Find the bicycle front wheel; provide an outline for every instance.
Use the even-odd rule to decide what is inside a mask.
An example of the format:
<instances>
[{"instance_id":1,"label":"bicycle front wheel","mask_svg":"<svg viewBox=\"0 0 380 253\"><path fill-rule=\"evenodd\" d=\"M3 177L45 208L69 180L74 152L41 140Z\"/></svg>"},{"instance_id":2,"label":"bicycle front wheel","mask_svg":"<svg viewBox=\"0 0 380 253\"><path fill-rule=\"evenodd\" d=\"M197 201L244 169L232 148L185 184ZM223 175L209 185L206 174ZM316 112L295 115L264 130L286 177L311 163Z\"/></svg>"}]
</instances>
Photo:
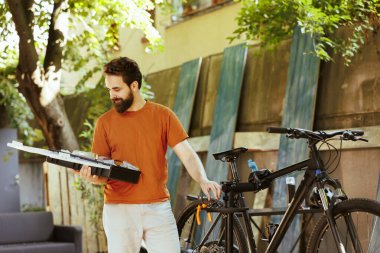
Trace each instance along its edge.
<instances>
[{"instance_id":1,"label":"bicycle front wheel","mask_svg":"<svg viewBox=\"0 0 380 253\"><path fill-rule=\"evenodd\" d=\"M340 245L341 249L343 246L346 253L356 252L359 253L373 253L380 252L380 203L367 199L351 199L339 203L334 207L333 214L337 229L343 245ZM326 217L324 215L317 223L309 239L307 250L308 253L332 253L339 252Z\"/></svg>"},{"instance_id":2,"label":"bicycle front wheel","mask_svg":"<svg viewBox=\"0 0 380 253\"><path fill-rule=\"evenodd\" d=\"M202 210L200 216L202 218L202 224L198 226L196 219L197 206L206 202L194 201L185 208L177 220L177 224L179 235L181 249L181 253L214 252L225 252L225 232L226 216L221 213L212 213L213 220L210 223L206 218L206 211ZM243 228L235 214L233 217L233 252L248 252L247 242L245 238Z\"/></svg>"}]
</instances>

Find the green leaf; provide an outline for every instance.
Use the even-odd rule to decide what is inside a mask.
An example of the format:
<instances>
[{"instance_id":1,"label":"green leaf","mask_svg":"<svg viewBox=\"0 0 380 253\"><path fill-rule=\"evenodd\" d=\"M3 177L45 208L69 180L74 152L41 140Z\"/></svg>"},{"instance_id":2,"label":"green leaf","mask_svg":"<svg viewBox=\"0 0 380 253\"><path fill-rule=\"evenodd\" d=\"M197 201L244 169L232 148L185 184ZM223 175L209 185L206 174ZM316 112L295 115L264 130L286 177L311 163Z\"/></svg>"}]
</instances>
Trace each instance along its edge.
<instances>
[{"instance_id":1,"label":"green leaf","mask_svg":"<svg viewBox=\"0 0 380 253\"><path fill-rule=\"evenodd\" d=\"M355 54L359 45L358 43L353 44L350 40L356 37L356 41L363 45L364 34L372 31L374 23L369 22L369 17L380 17L378 12L380 3L376 0L346 1L318 0L320 1L304 0L287 1L283 0L262 0L258 1L246 0L241 0L242 6L238 14L237 19L238 27L229 38L230 41L244 36L247 40L260 38L262 45L275 44L292 35L292 28L298 25L303 33L308 33L314 35L320 45L314 52L317 56L324 60L331 60L332 58L327 49L329 48L345 57L347 60ZM343 39L346 43L342 43L337 31L343 27L354 29L354 33ZM348 49L348 54L342 55Z\"/></svg>"}]
</instances>

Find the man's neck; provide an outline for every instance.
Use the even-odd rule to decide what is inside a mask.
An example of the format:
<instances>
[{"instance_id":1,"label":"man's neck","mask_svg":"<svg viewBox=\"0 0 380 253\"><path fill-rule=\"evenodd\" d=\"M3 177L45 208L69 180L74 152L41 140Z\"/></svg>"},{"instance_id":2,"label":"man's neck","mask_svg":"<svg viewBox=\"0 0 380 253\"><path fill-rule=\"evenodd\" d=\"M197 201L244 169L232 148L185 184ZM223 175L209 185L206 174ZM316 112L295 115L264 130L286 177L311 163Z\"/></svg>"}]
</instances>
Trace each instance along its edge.
<instances>
[{"instance_id":1,"label":"man's neck","mask_svg":"<svg viewBox=\"0 0 380 253\"><path fill-rule=\"evenodd\" d=\"M134 97L134 100L132 104L127 110L128 111L137 111L143 108L146 103L146 102L140 94Z\"/></svg>"}]
</instances>

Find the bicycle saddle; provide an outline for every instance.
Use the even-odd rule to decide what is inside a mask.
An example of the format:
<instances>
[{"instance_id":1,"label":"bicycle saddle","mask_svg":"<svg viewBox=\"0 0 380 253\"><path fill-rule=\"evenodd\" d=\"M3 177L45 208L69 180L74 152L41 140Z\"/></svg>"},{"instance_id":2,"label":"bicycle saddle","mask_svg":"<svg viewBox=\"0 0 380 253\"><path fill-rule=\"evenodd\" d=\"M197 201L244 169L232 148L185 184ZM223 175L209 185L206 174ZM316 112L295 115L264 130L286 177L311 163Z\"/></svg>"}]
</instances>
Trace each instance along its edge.
<instances>
[{"instance_id":1,"label":"bicycle saddle","mask_svg":"<svg viewBox=\"0 0 380 253\"><path fill-rule=\"evenodd\" d=\"M239 147L239 148L234 149L226 151L225 151L218 153L214 153L213 155L216 160L226 160L235 159L242 153L246 152L248 149L243 147Z\"/></svg>"}]
</instances>

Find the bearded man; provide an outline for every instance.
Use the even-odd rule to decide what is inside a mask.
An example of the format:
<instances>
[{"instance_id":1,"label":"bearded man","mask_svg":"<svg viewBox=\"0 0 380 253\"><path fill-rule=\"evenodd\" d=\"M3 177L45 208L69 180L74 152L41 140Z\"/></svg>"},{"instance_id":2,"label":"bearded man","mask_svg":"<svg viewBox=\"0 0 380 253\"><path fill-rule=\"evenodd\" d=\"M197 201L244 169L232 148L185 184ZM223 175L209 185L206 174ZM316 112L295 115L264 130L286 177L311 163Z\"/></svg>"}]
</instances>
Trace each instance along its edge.
<instances>
[{"instance_id":1,"label":"bearded man","mask_svg":"<svg viewBox=\"0 0 380 253\"><path fill-rule=\"evenodd\" d=\"M165 155L169 145L182 162L192 178L199 183L202 190L209 199L211 191L217 199L221 196L221 188L219 184L208 179L203 166L198 156L188 142L188 136L174 112L165 106L146 100L142 97L141 90L142 76L137 63L133 60L126 57L122 57L111 61L104 66L105 85L109 92L114 108L100 116L96 124L93 141L92 152L97 154L99 158L127 161L140 169L141 173L138 183L134 184L91 175L91 168L85 165L80 171L81 177L94 184L105 184L104 194L103 222L108 244L108 253L138 253L143 240L149 253L180 253L179 239L175 221L170 204L170 197L166 185L168 176L167 163Z\"/></svg>"}]
</instances>

